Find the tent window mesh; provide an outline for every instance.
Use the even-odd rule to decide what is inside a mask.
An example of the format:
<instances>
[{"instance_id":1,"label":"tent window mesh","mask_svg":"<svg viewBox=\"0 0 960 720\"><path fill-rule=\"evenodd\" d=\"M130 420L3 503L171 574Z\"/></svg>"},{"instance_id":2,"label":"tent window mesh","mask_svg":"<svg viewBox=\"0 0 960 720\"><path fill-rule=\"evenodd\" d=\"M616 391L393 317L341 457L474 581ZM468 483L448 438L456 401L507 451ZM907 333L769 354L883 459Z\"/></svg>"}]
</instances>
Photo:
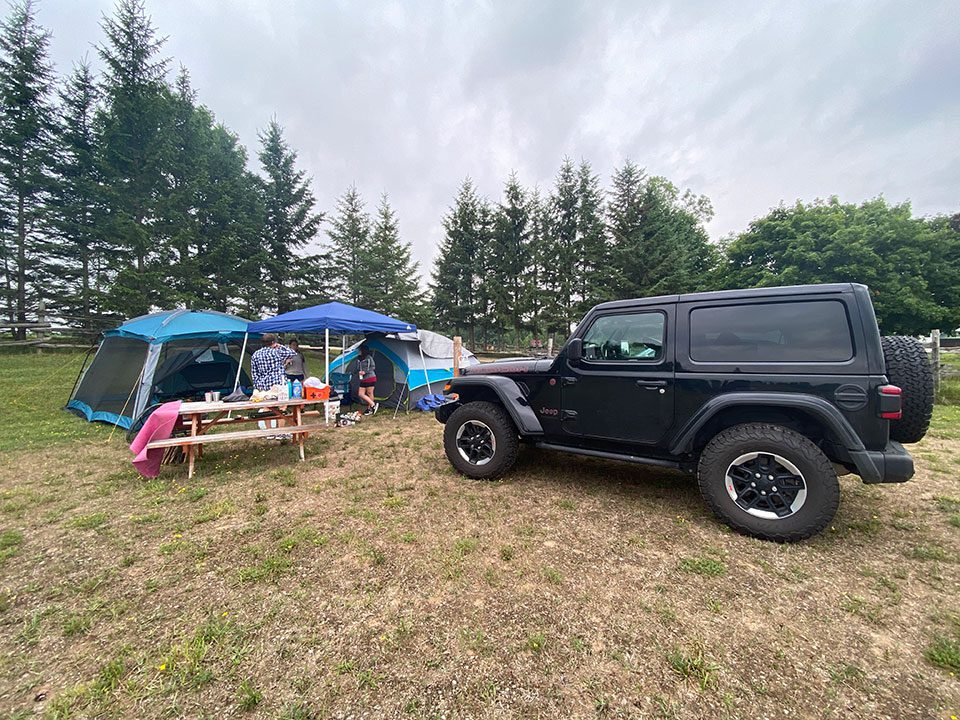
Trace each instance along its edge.
<instances>
[{"instance_id":1,"label":"tent window mesh","mask_svg":"<svg viewBox=\"0 0 960 720\"><path fill-rule=\"evenodd\" d=\"M134 400L131 396L144 365L149 344L141 340L123 337L106 337L103 342L75 394L75 399L87 404L95 412L131 415Z\"/></svg>"}]
</instances>

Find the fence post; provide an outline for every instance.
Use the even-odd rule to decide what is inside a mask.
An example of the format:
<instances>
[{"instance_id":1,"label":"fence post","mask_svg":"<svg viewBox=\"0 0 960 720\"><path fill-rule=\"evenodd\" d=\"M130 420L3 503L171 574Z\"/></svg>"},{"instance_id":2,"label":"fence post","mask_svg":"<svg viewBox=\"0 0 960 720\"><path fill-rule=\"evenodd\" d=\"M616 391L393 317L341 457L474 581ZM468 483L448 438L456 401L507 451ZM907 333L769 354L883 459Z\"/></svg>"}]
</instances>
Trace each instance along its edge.
<instances>
[{"instance_id":1,"label":"fence post","mask_svg":"<svg viewBox=\"0 0 960 720\"><path fill-rule=\"evenodd\" d=\"M41 326L45 321L45 304L43 298L41 297L38 302L37 313L37 321ZM38 341L42 341L46 339L46 333L42 327L37 329L36 333ZM37 354L42 354L42 348L38 345L36 350Z\"/></svg>"},{"instance_id":2,"label":"fence post","mask_svg":"<svg viewBox=\"0 0 960 720\"><path fill-rule=\"evenodd\" d=\"M454 336L453 341L453 373L454 377L459 376L459 371L462 340L461 336Z\"/></svg>"},{"instance_id":3,"label":"fence post","mask_svg":"<svg viewBox=\"0 0 960 720\"><path fill-rule=\"evenodd\" d=\"M553 355L554 338L552 334L548 339L547 348L547 357L552 359Z\"/></svg>"},{"instance_id":4,"label":"fence post","mask_svg":"<svg viewBox=\"0 0 960 720\"><path fill-rule=\"evenodd\" d=\"M933 375L934 401L936 402L939 397L940 391L941 368L940 367L940 329L935 329L931 331L931 360Z\"/></svg>"}]
</instances>

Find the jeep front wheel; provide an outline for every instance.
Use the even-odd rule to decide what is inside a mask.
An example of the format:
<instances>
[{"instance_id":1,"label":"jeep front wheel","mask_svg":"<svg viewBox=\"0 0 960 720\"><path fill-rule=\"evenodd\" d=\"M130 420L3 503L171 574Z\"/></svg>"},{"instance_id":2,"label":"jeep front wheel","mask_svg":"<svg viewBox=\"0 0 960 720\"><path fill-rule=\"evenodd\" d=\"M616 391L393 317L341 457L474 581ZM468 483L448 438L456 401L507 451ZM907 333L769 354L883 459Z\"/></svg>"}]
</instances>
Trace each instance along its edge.
<instances>
[{"instance_id":1,"label":"jeep front wheel","mask_svg":"<svg viewBox=\"0 0 960 720\"><path fill-rule=\"evenodd\" d=\"M713 438L702 452L698 468L698 482L701 493L715 514L736 530L755 537L782 542L798 541L815 535L830 523L837 511L840 495L838 478L829 460L813 442L793 430L778 425L744 424L726 429Z\"/></svg>"},{"instance_id":2,"label":"jeep front wheel","mask_svg":"<svg viewBox=\"0 0 960 720\"><path fill-rule=\"evenodd\" d=\"M511 469L517 458L519 442L516 428L504 409L495 403L478 401L466 403L454 411L444 424L444 447L447 458L456 470L462 474L475 479L496 479Z\"/></svg>"}]
</instances>

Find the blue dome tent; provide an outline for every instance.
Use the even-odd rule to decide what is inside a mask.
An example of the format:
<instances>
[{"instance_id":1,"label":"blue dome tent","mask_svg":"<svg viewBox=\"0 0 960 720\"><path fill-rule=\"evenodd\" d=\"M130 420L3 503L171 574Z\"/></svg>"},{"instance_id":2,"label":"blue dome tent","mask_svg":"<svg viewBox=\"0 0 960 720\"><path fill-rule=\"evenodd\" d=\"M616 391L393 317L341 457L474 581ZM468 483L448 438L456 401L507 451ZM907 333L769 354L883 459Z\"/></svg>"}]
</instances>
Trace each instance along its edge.
<instances>
[{"instance_id":1,"label":"blue dome tent","mask_svg":"<svg viewBox=\"0 0 960 720\"><path fill-rule=\"evenodd\" d=\"M230 391L237 376L243 378L241 345L249 322L242 318L214 311L172 310L140 316L106 332L92 362L82 370L66 408L90 421L108 422L129 429L145 410L157 402L200 397L207 391Z\"/></svg>"}]
</instances>

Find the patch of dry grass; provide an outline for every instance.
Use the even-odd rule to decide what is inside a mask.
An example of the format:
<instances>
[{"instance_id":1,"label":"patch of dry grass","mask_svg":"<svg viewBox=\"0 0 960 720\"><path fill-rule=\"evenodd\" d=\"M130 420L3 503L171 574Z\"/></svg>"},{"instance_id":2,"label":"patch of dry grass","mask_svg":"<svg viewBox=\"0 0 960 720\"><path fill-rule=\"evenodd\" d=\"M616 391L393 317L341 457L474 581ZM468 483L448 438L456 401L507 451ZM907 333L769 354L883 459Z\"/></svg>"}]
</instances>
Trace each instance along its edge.
<instances>
[{"instance_id":1,"label":"patch of dry grass","mask_svg":"<svg viewBox=\"0 0 960 720\"><path fill-rule=\"evenodd\" d=\"M310 440L304 464L292 448L260 443L209 446L191 483L182 467L166 467L157 481L139 478L119 437L67 434L54 452L0 453L0 626L0 714L57 717L401 717L756 717L760 716L908 718L947 717L960 706L960 684L951 669L956 657L960 530L950 522L960 490L955 475L936 472L960 459L960 440L933 436L918 446L918 478L902 486L867 486L845 477L841 509L832 528L810 542L794 545L767 544L731 533L708 514L690 478L678 474L524 449L516 471L498 483L477 483L455 475L442 455L440 427L431 417L377 417L355 428L321 431Z\"/></svg>"}]
</instances>

